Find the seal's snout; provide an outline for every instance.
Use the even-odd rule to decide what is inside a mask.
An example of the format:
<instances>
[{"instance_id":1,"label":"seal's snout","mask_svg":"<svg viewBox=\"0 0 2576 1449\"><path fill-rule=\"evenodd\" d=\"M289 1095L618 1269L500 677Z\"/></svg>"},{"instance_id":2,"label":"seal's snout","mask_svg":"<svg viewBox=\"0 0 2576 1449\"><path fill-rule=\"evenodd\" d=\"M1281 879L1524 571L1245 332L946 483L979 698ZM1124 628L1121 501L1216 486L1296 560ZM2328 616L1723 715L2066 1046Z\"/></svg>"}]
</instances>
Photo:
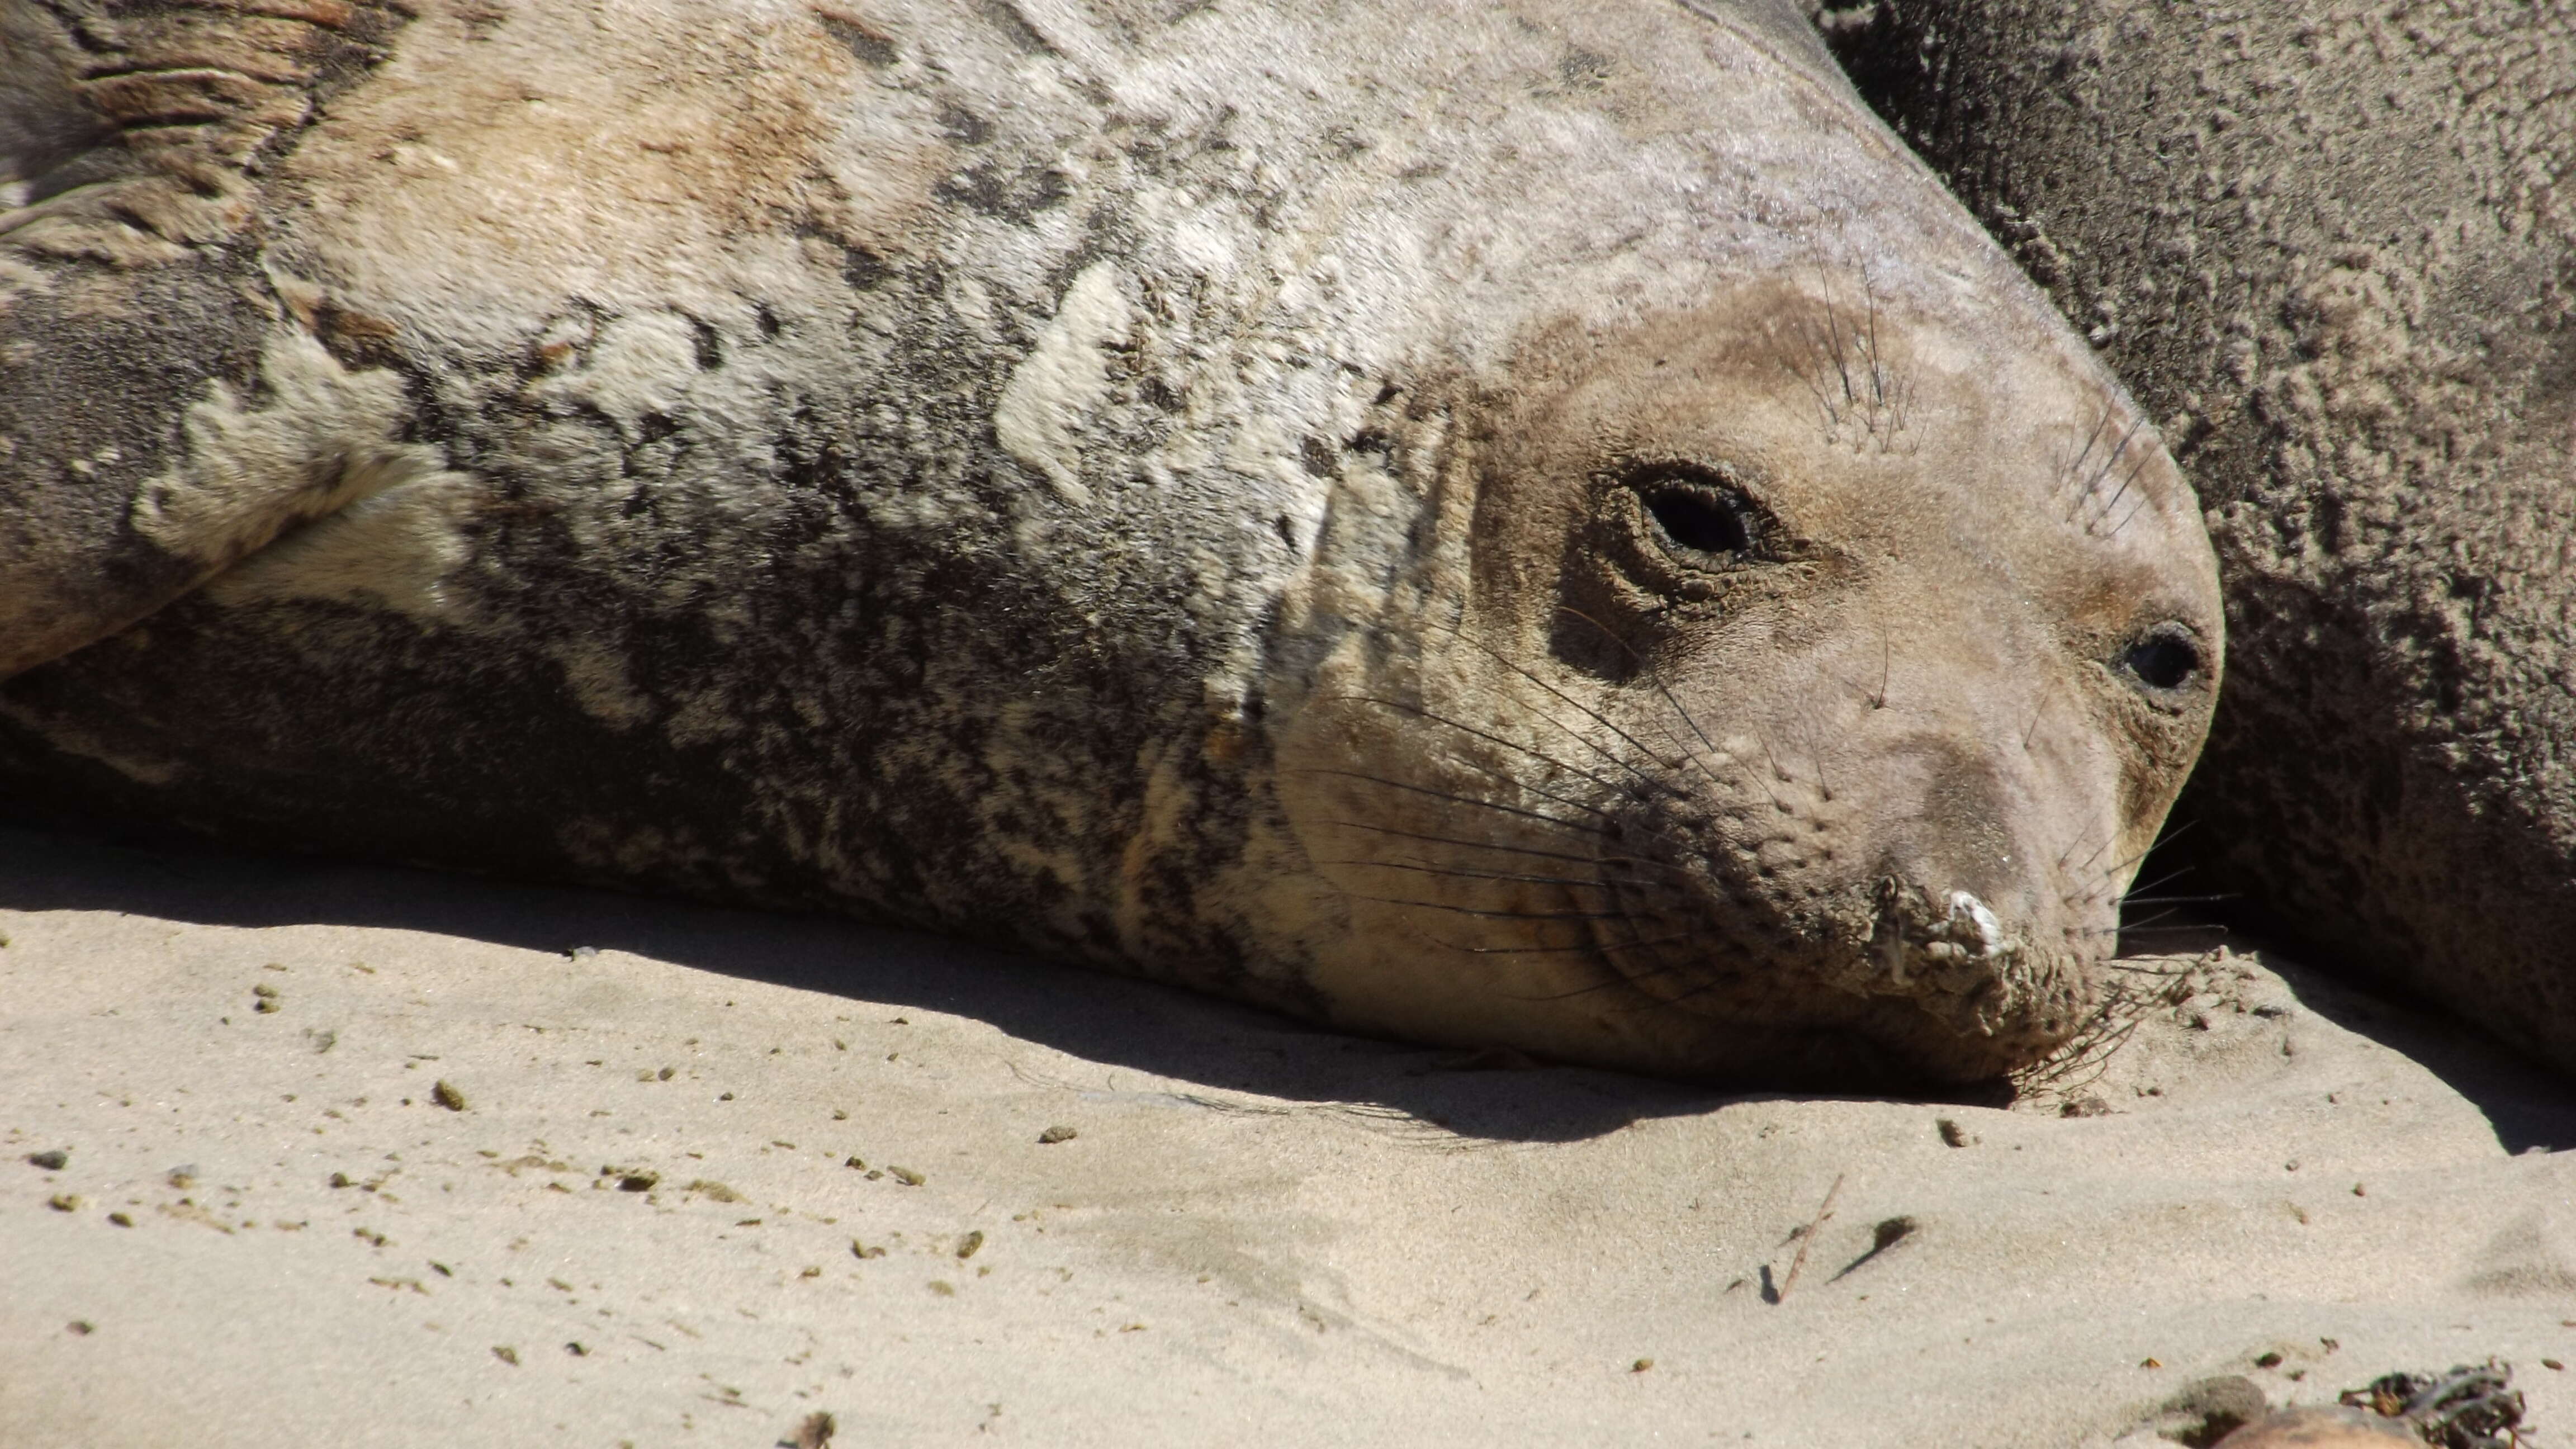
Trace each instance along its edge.
<instances>
[{"instance_id":1,"label":"seal's snout","mask_svg":"<svg viewBox=\"0 0 2576 1449\"><path fill-rule=\"evenodd\" d=\"M1879 880L1873 949L1879 972L1874 991L1910 995L1942 991L1963 973L1981 975L2007 965L2022 954L2021 944L1991 907L1966 890L1935 891L1888 876Z\"/></svg>"},{"instance_id":2,"label":"seal's snout","mask_svg":"<svg viewBox=\"0 0 2576 1449\"><path fill-rule=\"evenodd\" d=\"M1875 923L1870 952L1872 971L1864 990L1872 997L1905 999L1959 1038L1981 1038L1998 1047L2050 1047L2071 1028L2081 1004L2077 973L2059 955L2038 949L1991 905L1967 889L1936 890L1889 875L1877 882Z\"/></svg>"},{"instance_id":3,"label":"seal's snout","mask_svg":"<svg viewBox=\"0 0 2576 1449\"><path fill-rule=\"evenodd\" d=\"M1965 890L1951 890L1932 907L1932 894L1889 878L1881 882L1877 932L1875 941L1888 983L1901 990L1912 984L1910 978L1956 966L1995 966L2020 953L2019 941L2007 935L2000 917L1979 898Z\"/></svg>"}]
</instances>

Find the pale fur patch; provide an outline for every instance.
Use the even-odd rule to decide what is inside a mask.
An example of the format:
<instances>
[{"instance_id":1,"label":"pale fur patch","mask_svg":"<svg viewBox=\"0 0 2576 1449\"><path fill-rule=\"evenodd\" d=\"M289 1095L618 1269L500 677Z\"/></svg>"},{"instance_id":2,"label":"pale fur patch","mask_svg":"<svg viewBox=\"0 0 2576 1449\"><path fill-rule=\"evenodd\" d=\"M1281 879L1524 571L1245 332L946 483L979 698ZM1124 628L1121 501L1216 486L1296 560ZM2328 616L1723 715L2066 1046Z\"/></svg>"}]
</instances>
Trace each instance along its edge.
<instances>
[{"instance_id":1,"label":"pale fur patch","mask_svg":"<svg viewBox=\"0 0 2576 1449\"><path fill-rule=\"evenodd\" d=\"M424 468L392 465L407 452L388 442L410 411L402 377L387 370L349 371L308 333L289 332L272 339L262 355L261 379L271 397L254 409L221 380L208 383L208 396L190 408L183 425L188 447L181 463L140 491L130 516L136 530L174 554L222 567L264 546L292 524L329 514L382 489L418 476Z\"/></svg>"},{"instance_id":2,"label":"pale fur patch","mask_svg":"<svg viewBox=\"0 0 2576 1449\"><path fill-rule=\"evenodd\" d=\"M673 310L658 310L616 319L600 329L581 369L530 389L533 396L587 402L601 409L632 437L639 419L651 413L667 413L678 407L697 373L695 332L689 316Z\"/></svg>"},{"instance_id":3,"label":"pale fur patch","mask_svg":"<svg viewBox=\"0 0 2576 1449\"><path fill-rule=\"evenodd\" d=\"M441 468L433 452L420 447L380 448L346 466L347 490L362 495L343 509L277 541L212 581L205 592L218 604L233 607L289 598L375 604L425 621L450 619L455 613L443 582L470 554L462 526L482 494L473 477Z\"/></svg>"},{"instance_id":4,"label":"pale fur patch","mask_svg":"<svg viewBox=\"0 0 2576 1449\"><path fill-rule=\"evenodd\" d=\"M1028 357L1014 369L993 416L996 438L1015 460L1044 476L1066 501L1079 505L1091 502L1091 491L1080 479L1080 443L1092 415L1111 390L1103 349L1128 343L1132 318L1113 263L1101 262L1084 269L1068 287L1057 312Z\"/></svg>"}]
</instances>

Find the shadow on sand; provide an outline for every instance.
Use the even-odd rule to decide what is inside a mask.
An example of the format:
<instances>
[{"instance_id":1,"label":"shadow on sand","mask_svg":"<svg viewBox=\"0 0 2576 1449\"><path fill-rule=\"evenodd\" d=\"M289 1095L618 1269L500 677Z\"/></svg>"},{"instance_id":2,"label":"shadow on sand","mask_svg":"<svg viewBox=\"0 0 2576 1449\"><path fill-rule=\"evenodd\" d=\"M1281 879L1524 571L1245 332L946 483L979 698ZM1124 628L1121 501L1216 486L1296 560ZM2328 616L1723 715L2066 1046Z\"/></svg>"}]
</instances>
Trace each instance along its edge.
<instances>
[{"instance_id":1,"label":"shadow on sand","mask_svg":"<svg viewBox=\"0 0 2576 1449\"><path fill-rule=\"evenodd\" d=\"M1701 1113L1734 1102L1777 1100L1788 1094L1730 1092L1589 1069L1558 1067L1480 1070L1480 1056L1360 1038L1186 992L936 937L824 916L742 910L584 888L530 885L423 870L219 848L178 832L51 821L0 823L0 905L23 910L113 911L233 928L320 924L412 930L558 954L583 946L615 950L742 979L979 1019L1011 1035L1073 1055L1220 1092L1386 1110L1474 1139L1511 1142L1568 1141L1606 1134L1643 1119ZM2480 1109L2508 1152L2576 1147L2576 1087L2427 1005L2359 990L2267 951L2264 958L2320 1016L2415 1060ZM2258 945L2242 931L2223 934L2240 953Z\"/></svg>"},{"instance_id":2,"label":"shadow on sand","mask_svg":"<svg viewBox=\"0 0 2576 1449\"><path fill-rule=\"evenodd\" d=\"M1474 1055L1363 1039L1191 993L946 939L820 915L741 910L584 888L529 885L439 872L219 848L173 833L81 824L0 822L0 906L23 910L111 911L230 928L322 924L418 931L558 954L582 947L621 951L726 976L978 1019L1024 1041L1213 1091L1390 1111L1474 1140L1559 1141L1599 1136L1648 1117L1696 1114L1748 1096L1594 1070L1548 1067L1480 1071Z\"/></svg>"}]
</instances>

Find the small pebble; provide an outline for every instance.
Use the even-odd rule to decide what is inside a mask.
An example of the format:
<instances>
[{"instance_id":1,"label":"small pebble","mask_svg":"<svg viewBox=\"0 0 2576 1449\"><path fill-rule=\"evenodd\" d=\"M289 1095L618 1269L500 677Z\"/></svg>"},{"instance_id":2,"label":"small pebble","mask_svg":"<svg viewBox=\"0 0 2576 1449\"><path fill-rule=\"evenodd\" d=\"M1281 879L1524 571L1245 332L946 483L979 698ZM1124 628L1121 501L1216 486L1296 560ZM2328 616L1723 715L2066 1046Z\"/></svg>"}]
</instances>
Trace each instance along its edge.
<instances>
[{"instance_id":1,"label":"small pebble","mask_svg":"<svg viewBox=\"0 0 2576 1449\"><path fill-rule=\"evenodd\" d=\"M886 1170L900 1183L906 1186L921 1186L927 1181L923 1174L900 1166L889 1165Z\"/></svg>"},{"instance_id":2,"label":"small pebble","mask_svg":"<svg viewBox=\"0 0 2576 1449\"><path fill-rule=\"evenodd\" d=\"M440 1079L434 1083L431 1093L431 1100L439 1107L456 1112L466 1111L469 1103L462 1091L446 1080Z\"/></svg>"},{"instance_id":3,"label":"small pebble","mask_svg":"<svg viewBox=\"0 0 2576 1449\"><path fill-rule=\"evenodd\" d=\"M1071 1126L1061 1125L1052 1125L1041 1131L1037 1139L1040 1144L1053 1144L1074 1140L1078 1135L1077 1130Z\"/></svg>"},{"instance_id":4,"label":"small pebble","mask_svg":"<svg viewBox=\"0 0 2576 1449\"><path fill-rule=\"evenodd\" d=\"M51 1149L28 1154L25 1160L32 1165L47 1171L60 1171L67 1165L69 1154L68 1149Z\"/></svg>"}]
</instances>

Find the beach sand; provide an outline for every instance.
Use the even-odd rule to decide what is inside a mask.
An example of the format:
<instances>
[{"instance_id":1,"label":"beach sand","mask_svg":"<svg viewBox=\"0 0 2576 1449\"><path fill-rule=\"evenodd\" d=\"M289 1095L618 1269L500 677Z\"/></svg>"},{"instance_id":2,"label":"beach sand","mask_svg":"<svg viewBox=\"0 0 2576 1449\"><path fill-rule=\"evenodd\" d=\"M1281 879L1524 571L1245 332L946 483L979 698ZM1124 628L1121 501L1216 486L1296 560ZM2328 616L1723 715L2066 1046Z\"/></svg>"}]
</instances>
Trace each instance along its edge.
<instances>
[{"instance_id":1,"label":"beach sand","mask_svg":"<svg viewBox=\"0 0 2576 1449\"><path fill-rule=\"evenodd\" d=\"M2576 1318L2576 1150L2576 1093L2462 1029L2276 960L2236 954L2127 962L2152 1001L2117 1052L2011 1107L1737 1094L1352 1038L1153 986L849 923L314 861L245 857L12 828L0 837L0 1446L728 1446L835 1445L971 1444L2142 1446L2208 1436L2208 1403L2321 1404L2388 1371L2509 1360L2540 1445L2576 1445Z\"/></svg>"}]
</instances>

